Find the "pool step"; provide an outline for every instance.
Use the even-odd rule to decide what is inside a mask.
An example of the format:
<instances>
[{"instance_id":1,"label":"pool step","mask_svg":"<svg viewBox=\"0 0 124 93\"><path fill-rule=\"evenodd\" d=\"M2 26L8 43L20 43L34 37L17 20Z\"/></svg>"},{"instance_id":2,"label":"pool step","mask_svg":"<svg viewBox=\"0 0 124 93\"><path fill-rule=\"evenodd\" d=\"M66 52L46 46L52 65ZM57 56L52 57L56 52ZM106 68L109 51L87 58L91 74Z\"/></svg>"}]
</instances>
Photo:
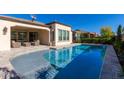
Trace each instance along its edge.
<instances>
[{"instance_id":1,"label":"pool step","mask_svg":"<svg viewBox=\"0 0 124 93\"><path fill-rule=\"evenodd\" d=\"M56 75L58 72L58 71L54 69L50 69L47 73L46 75L47 79L53 79Z\"/></svg>"}]
</instances>

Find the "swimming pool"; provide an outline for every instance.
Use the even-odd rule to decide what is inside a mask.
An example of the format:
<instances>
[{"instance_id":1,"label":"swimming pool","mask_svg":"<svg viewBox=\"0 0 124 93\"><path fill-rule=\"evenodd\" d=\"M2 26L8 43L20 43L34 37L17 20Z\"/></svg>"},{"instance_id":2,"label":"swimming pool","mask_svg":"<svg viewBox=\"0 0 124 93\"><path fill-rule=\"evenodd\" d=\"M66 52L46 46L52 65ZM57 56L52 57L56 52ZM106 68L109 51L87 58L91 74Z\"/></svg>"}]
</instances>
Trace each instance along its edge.
<instances>
[{"instance_id":1,"label":"swimming pool","mask_svg":"<svg viewBox=\"0 0 124 93\"><path fill-rule=\"evenodd\" d=\"M102 65L104 61L104 57L106 48L106 46L102 45L97 46L91 45L76 45L78 46L74 46L66 48L58 49L59 50L50 49L45 51L41 51L20 56L12 60L12 62L11 62L16 71L22 75L22 73L25 78L46 78L65 79L96 79L100 77L100 73L102 69ZM47 67L42 67L45 66ZM45 69L40 69L43 68Z\"/></svg>"}]
</instances>

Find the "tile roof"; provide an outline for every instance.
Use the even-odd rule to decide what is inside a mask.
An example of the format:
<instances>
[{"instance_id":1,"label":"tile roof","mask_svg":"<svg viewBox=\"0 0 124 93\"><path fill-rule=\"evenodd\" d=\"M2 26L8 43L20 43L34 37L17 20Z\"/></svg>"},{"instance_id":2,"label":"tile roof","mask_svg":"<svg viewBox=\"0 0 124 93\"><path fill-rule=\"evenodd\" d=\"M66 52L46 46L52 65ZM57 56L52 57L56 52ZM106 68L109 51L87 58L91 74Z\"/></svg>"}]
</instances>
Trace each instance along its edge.
<instances>
[{"instance_id":1,"label":"tile roof","mask_svg":"<svg viewBox=\"0 0 124 93\"><path fill-rule=\"evenodd\" d=\"M57 24L63 25L65 26L72 27L69 25L67 25L63 23L55 21L48 23L45 25Z\"/></svg>"}]
</instances>

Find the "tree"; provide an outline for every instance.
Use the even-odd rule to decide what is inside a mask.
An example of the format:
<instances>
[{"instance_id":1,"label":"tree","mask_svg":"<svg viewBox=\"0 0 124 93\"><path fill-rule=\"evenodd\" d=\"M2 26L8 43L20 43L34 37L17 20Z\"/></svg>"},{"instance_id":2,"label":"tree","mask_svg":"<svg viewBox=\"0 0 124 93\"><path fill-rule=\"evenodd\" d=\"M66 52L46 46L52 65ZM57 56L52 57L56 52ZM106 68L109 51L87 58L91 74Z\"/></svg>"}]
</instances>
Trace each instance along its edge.
<instances>
[{"instance_id":1,"label":"tree","mask_svg":"<svg viewBox=\"0 0 124 93\"><path fill-rule=\"evenodd\" d=\"M112 32L112 36L115 36L115 32Z\"/></svg>"},{"instance_id":2,"label":"tree","mask_svg":"<svg viewBox=\"0 0 124 93\"><path fill-rule=\"evenodd\" d=\"M122 33L123 35L124 33L124 28L123 26Z\"/></svg>"},{"instance_id":3,"label":"tree","mask_svg":"<svg viewBox=\"0 0 124 93\"><path fill-rule=\"evenodd\" d=\"M102 37L106 37L109 38L113 36L113 33L111 27L102 27L101 29L101 33L100 31Z\"/></svg>"},{"instance_id":4,"label":"tree","mask_svg":"<svg viewBox=\"0 0 124 93\"><path fill-rule=\"evenodd\" d=\"M117 31L117 39L121 41L122 37L122 30L123 30L121 25L119 25Z\"/></svg>"}]
</instances>

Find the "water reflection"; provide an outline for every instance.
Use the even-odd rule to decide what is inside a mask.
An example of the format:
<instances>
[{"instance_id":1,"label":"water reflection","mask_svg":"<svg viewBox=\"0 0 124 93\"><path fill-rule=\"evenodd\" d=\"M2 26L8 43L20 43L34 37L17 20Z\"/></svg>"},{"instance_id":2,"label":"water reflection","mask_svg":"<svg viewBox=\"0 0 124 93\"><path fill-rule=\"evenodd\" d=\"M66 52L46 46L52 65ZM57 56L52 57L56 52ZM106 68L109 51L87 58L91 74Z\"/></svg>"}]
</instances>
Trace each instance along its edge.
<instances>
[{"instance_id":1,"label":"water reflection","mask_svg":"<svg viewBox=\"0 0 124 93\"><path fill-rule=\"evenodd\" d=\"M49 52L44 55L45 59L57 68L63 68L71 62L71 59L72 61L75 57L79 56L82 52L84 52L89 48L91 47L89 46L75 46L73 47L67 48L56 50L49 50Z\"/></svg>"}]
</instances>

